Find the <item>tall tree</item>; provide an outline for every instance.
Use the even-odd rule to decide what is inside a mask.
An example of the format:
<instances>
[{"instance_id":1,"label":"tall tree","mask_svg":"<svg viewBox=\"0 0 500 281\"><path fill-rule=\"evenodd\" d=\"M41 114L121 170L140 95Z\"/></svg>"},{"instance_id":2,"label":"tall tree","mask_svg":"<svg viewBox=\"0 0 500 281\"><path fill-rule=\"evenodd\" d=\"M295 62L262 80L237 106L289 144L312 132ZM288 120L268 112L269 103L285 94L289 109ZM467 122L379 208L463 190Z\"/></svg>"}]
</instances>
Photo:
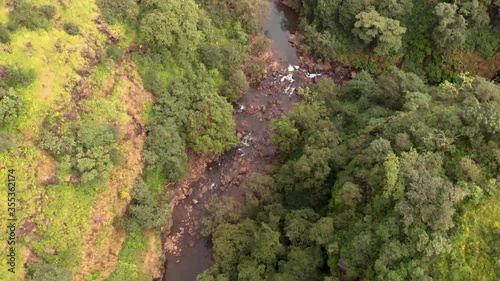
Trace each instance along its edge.
<instances>
[{"instance_id":1,"label":"tall tree","mask_svg":"<svg viewBox=\"0 0 500 281\"><path fill-rule=\"evenodd\" d=\"M393 54L399 50L402 46L402 35L406 32L406 28L400 26L399 21L384 17L374 10L371 10L367 12L363 11L356 15L357 22L354 25L353 33L357 35L361 40L368 44L373 44L375 54L382 56Z\"/></svg>"}]
</instances>

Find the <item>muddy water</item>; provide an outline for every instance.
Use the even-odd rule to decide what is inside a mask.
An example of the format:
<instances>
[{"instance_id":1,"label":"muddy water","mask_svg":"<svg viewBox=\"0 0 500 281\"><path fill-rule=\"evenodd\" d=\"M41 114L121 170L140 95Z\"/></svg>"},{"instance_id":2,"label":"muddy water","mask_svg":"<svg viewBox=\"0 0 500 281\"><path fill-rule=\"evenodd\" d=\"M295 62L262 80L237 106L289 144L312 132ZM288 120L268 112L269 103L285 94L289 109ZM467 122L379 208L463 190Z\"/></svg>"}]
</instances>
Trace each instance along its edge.
<instances>
[{"instance_id":1,"label":"muddy water","mask_svg":"<svg viewBox=\"0 0 500 281\"><path fill-rule=\"evenodd\" d=\"M227 152L217 160L209 163L200 177L188 183L189 190L173 211L173 224L165 245L166 251L166 271L163 280L170 281L195 281L197 276L209 267L211 263L210 251L211 247L210 240L201 236L201 224L200 219L207 214L205 207L211 198L225 195L230 196L238 200L242 199L243 193L238 186L250 174L254 172L262 172L265 166L277 160L277 149L271 142L271 133L269 129L270 120L278 117L289 110L296 99L294 91L299 82L297 74L298 70L288 71L289 65L294 65L297 61L297 53L295 49L288 41L288 36L297 26L297 15L290 9L275 1L271 1L271 14L269 20L261 23L261 27L273 42L272 49L274 57L279 59L282 70L272 73L259 85L254 85L245 93L240 101L234 107L234 117L238 135L241 139L240 145Z\"/></svg>"}]
</instances>

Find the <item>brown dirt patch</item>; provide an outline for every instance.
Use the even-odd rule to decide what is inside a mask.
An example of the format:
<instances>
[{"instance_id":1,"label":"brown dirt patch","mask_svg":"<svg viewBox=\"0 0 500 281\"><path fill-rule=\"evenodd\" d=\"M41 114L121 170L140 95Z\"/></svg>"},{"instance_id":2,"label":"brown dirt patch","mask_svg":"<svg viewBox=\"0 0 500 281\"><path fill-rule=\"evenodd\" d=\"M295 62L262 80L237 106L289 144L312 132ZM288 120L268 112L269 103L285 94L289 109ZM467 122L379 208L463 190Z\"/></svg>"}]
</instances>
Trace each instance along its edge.
<instances>
[{"instance_id":1,"label":"brown dirt patch","mask_svg":"<svg viewBox=\"0 0 500 281\"><path fill-rule=\"evenodd\" d=\"M160 273L159 271L160 265L161 247L159 250L158 246L159 244L157 240L157 236L154 231L146 231L145 235L147 239L148 243L148 248L144 256L142 268L142 271L154 277L160 277Z\"/></svg>"},{"instance_id":2,"label":"brown dirt patch","mask_svg":"<svg viewBox=\"0 0 500 281\"><path fill-rule=\"evenodd\" d=\"M480 76L489 79L500 73L500 52L497 52L492 60L487 60L475 54L461 51L463 52L449 53L447 61L448 62L447 67L451 67L458 72L469 72L472 74Z\"/></svg>"}]
</instances>

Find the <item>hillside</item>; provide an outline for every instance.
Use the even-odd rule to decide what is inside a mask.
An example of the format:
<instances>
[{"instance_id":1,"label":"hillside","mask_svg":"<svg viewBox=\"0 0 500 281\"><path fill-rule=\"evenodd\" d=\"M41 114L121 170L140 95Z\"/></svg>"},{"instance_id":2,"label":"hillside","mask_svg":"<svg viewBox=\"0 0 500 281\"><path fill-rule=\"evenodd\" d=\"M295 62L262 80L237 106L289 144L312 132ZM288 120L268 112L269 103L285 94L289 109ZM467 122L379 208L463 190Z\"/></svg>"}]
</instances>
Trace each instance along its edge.
<instances>
[{"instance_id":1,"label":"hillside","mask_svg":"<svg viewBox=\"0 0 500 281\"><path fill-rule=\"evenodd\" d=\"M500 280L500 85L500 2L493 0L437 1L415 0L272 0L0 0L0 177L3 183L0 189L0 280L64 281L97 280L237 281L430 280Z\"/></svg>"}]
</instances>

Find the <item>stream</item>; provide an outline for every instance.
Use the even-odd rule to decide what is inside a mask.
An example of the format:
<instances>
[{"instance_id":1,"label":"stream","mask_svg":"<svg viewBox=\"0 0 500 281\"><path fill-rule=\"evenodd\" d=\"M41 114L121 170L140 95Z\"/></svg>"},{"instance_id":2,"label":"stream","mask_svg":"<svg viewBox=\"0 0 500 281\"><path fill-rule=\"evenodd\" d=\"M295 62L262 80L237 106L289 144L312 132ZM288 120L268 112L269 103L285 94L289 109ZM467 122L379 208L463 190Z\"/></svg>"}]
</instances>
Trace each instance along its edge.
<instances>
[{"instance_id":1,"label":"stream","mask_svg":"<svg viewBox=\"0 0 500 281\"><path fill-rule=\"evenodd\" d=\"M256 172L263 172L264 167L277 161L278 149L271 142L270 120L278 117L289 110L297 99L295 92L300 80L297 74L301 70L297 65L297 51L288 40L288 35L296 29L298 22L298 15L292 10L277 1L270 1L271 10L269 19L261 23L261 27L264 32L272 41L272 56L278 60L281 70L270 72L260 84L251 86L234 107L234 112L233 116L236 124L236 132L241 141L240 145L227 152L217 159L204 166L204 171L199 171L200 177L190 179L183 190L188 190L176 204L172 214L173 223L164 246L166 252L165 273L162 280L171 281L196 281L196 276L210 267L211 263L211 241L201 235L202 225L200 221L203 216L207 215L206 206L212 198L224 195L232 197L237 200L243 199L243 192L239 187L240 183L249 175Z\"/></svg>"}]
</instances>

